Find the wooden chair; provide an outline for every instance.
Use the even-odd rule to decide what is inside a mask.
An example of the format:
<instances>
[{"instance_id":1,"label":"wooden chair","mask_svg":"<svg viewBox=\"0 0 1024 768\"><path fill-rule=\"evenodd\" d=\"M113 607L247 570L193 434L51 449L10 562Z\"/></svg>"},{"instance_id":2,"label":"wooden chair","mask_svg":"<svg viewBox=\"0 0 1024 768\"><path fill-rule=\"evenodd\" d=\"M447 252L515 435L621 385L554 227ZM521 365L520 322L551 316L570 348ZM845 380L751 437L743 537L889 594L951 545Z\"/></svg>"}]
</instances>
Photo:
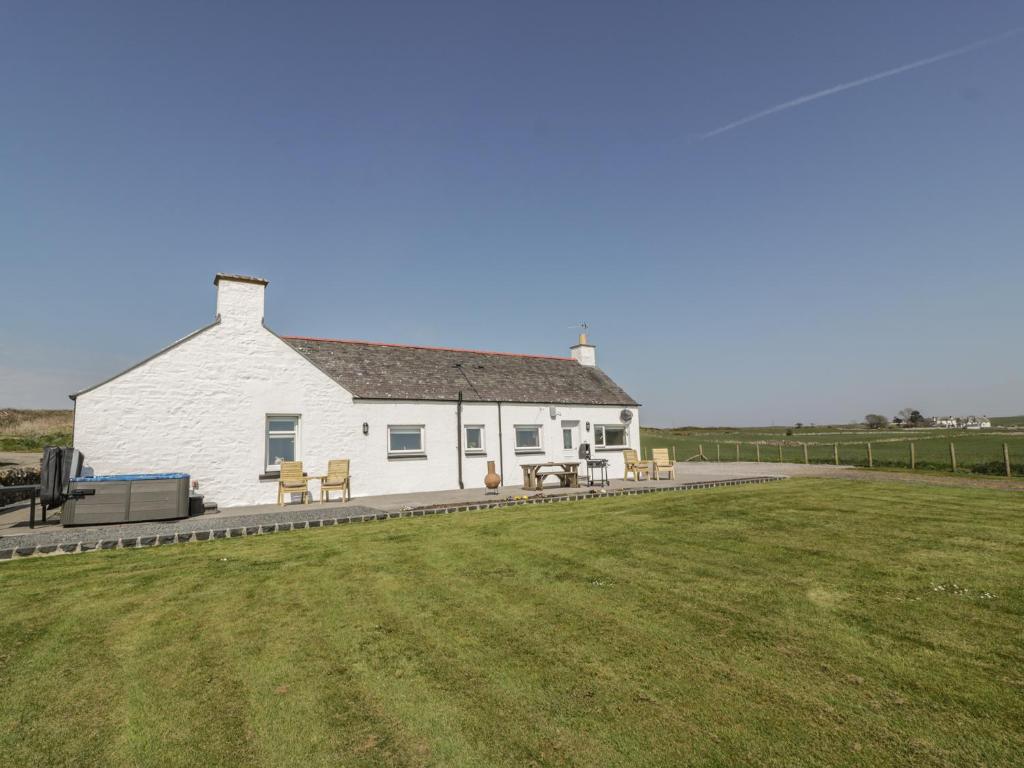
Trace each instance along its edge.
<instances>
[{"instance_id":1,"label":"wooden chair","mask_svg":"<svg viewBox=\"0 0 1024 768\"><path fill-rule=\"evenodd\" d=\"M302 461L281 461L280 466L280 474L278 488L278 504L283 506L285 494L302 493L302 503L308 503L309 499L308 479L304 476Z\"/></svg>"},{"instance_id":2,"label":"wooden chair","mask_svg":"<svg viewBox=\"0 0 1024 768\"><path fill-rule=\"evenodd\" d=\"M670 480L676 480L676 469L675 464L670 458L668 448L654 448L651 452L654 468L653 479L660 480L662 473L668 473Z\"/></svg>"},{"instance_id":3,"label":"wooden chair","mask_svg":"<svg viewBox=\"0 0 1024 768\"><path fill-rule=\"evenodd\" d=\"M350 501L350 459L336 459L328 461L328 473L320 478L320 502L330 501L329 494L333 491L342 492L342 501Z\"/></svg>"},{"instance_id":4,"label":"wooden chair","mask_svg":"<svg viewBox=\"0 0 1024 768\"><path fill-rule=\"evenodd\" d=\"M628 480L629 473L632 472L634 476L634 481L639 481L641 474L650 474L650 468L648 462L641 462L636 451L631 449L624 449L623 454L625 465L624 480Z\"/></svg>"}]
</instances>

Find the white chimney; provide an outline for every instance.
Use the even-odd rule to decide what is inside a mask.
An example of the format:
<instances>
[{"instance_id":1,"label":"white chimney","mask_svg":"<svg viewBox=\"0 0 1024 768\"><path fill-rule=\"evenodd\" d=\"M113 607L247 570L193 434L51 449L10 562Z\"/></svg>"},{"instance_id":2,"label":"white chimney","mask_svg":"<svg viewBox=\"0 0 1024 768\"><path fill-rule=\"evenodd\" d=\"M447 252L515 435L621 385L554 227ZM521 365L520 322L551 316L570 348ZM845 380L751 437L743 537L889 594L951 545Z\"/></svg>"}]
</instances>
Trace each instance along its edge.
<instances>
[{"instance_id":1,"label":"white chimney","mask_svg":"<svg viewBox=\"0 0 1024 768\"><path fill-rule=\"evenodd\" d=\"M578 344L571 347L570 350L571 356L580 364L585 366L596 367L596 348L588 342L587 334L584 332L579 335L579 340Z\"/></svg>"},{"instance_id":2,"label":"white chimney","mask_svg":"<svg viewBox=\"0 0 1024 768\"><path fill-rule=\"evenodd\" d=\"M217 317L221 322L235 324L262 324L264 316L264 293L268 281L255 277L219 273L215 276L214 283L217 288L217 301L216 305Z\"/></svg>"}]
</instances>

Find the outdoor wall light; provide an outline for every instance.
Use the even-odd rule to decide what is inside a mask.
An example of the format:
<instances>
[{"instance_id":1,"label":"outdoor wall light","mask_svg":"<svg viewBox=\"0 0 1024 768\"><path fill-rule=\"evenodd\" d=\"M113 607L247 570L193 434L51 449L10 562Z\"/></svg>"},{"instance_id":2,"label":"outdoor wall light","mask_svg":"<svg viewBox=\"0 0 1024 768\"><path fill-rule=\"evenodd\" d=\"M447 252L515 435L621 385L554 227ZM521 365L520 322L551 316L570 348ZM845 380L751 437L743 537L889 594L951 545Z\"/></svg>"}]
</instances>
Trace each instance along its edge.
<instances>
[{"instance_id":1,"label":"outdoor wall light","mask_svg":"<svg viewBox=\"0 0 1024 768\"><path fill-rule=\"evenodd\" d=\"M368 435L369 430L369 426L367 422L362 423L362 431L364 435Z\"/></svg>"},{"instance_id":2,"label":"outdoor wall light","mask_svg":"<svg viewBox=\"0 0 1024 768\"><path fill-rule=\"evenodd\" d=\"M585 427L586 431L589 432L590 432L591 428L591 425L589 421L587 421Z\"/></svg>"}]
</instances>

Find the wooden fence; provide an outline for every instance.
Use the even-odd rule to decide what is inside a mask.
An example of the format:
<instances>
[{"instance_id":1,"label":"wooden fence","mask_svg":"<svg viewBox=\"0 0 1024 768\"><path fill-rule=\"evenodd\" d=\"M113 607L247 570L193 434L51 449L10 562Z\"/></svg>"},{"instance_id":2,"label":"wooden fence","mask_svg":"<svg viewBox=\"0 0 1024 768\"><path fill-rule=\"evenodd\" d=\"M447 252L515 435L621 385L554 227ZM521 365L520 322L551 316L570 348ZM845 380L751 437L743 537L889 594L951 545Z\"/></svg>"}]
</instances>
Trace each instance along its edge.
<instances>
[{"instance_id":1,"label":"wooden fence","mask_svg":"<svg viewBox=\"0 0 1024 768\"><path fill-rule=\"evenodd\" d=\"M745 442L739 441L714 441L696 444L696 453L690 456L678 456L675 443L670 446L674 461L745 461L783 463L849 464L874 468L878 466L899 467L912 469L941 469L955 471L963 469L979 472L978 461L966 467L958 459L956 442L948 442L948 460L938 462L934 457L924 462L920 461L915 440L883 440L881 441L824 443L820 442L776 441ZM1001 446L1001 457L981 462L982 474L1003 474L1007 477L1024 474L1020 465L1015 466L1011 460L1010 444L1003 442ZM652 451L650 447L640 450L641 458L650 460ZM886 455L880 462L876 456L876 448L882 446ZM902 458L895 457L892 450L901 445ZM784 449L789 452L789 458L784 457Z\"/></svg>"}]
</instances>

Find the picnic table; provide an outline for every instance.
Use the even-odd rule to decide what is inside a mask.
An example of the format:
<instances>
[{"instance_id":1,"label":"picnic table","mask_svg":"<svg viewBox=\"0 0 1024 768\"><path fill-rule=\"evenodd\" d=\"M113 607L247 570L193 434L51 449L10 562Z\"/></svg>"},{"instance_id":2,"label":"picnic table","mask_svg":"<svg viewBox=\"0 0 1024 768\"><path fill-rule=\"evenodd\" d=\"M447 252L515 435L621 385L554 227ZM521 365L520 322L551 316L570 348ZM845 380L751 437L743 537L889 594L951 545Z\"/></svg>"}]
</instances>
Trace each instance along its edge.
<instances>
[{"instance_id":1,"label":"picnic table","mask_svg":"<svg viewBox=\"0 0 1024 768\"><path fill-rule=\"evenodd\" d=\"M524 482L523 487L527 490L541 490L545 479L549 476L557 476L561 487L579 487L579 461L555 461L536 464L522 464Z\"/></svg>"}]
</instances>

